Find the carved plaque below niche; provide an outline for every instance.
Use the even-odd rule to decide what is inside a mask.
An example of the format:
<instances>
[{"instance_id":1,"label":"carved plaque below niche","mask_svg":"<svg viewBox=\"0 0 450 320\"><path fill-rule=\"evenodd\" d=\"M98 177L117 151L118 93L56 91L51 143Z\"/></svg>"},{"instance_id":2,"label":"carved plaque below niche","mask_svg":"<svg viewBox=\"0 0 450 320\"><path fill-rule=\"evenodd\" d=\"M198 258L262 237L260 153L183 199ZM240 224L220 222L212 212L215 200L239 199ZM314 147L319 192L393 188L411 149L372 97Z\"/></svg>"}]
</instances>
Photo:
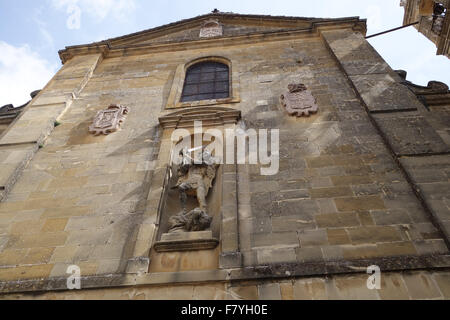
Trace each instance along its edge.
<instances>
[{"instance_id":1,"label":"carved plaque below niche","mask_svg":"<svg viewBox=\"0 0 450 320\"><path fill-rule=\"evenodd\" d=\"M89 128L89 132L98 135L102 134L107 135L120 129L121 124L125 119L130 110L130 108L119 105L111 105L106 109L98 112L94 119L93 124Z\"/></svg>"},{"instance_id":2,"label":"carved plaque below niche","mask_svg":"<svg viewBox=\"0 0 450 320\"><path fill-rule=\"evenodd\" d=\"M315 99L310 91L306 87L304 84L290 84L288 87L288 92L282 95L280 99L282 105L287 111L291 115L296 115L297 117L308 116L312 113L316 113L318 110L318 106Z\"/></svg>"},{"instance_id":3,"label":"carved plaque below niche","mask_svg":"<svg viewBox=\"0 0 450 320\"><path fill-rule=\"evenodd\" d=\"M219 242L217 239L213 238L212 231L201 231L199 232L185 232L169 233L163 234L160 241L155 244L155 250L158 252L165 252L188 251L207 250L214 249L218 246Z\"/></svg>"}]
</instances>

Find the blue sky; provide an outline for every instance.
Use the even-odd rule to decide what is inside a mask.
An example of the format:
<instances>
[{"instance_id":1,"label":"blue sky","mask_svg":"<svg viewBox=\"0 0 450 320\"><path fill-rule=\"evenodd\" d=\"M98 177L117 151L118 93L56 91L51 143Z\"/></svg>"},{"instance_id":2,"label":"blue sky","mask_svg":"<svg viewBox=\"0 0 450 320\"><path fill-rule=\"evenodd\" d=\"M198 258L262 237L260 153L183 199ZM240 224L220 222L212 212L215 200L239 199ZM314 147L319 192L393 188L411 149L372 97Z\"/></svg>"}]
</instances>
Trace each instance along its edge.
<instances>
[{"instance_id":1,"label":"blue sky","mask_svg":"<svg viewBox=\"0 0 450 320\"><path fill-rule=\"evenodd\" d=\"M403 8L399 6L400 0L276 0L229 0L225 1L213 0L170 0L28 0L0 0L0 106L11 103L17 106L26 102L31 91L42 88L61 66L57 51L66 46L93 42L127 34L207 13L218 7L219 11L247 14L262 14L313 17L339 17L358 16L368 19L368 35L400 26L403 19ZM444 57L435 55L436 47L412 27L386 35L374 38L370 42L394 69L403 69L408 71L408 79L418 84L426 85L430 79L450 83L450 60Z\"/></svg>"}]
</instances>

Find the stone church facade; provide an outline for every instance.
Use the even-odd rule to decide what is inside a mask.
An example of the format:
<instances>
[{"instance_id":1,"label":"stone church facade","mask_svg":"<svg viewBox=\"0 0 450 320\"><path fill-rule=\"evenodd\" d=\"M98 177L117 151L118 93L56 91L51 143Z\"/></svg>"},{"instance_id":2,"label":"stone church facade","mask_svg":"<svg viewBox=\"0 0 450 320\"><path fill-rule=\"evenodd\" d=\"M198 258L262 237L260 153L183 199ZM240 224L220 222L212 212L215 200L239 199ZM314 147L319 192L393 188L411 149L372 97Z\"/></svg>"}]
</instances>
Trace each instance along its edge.
<instances>
[{"instance_id":1,"label":"stone church facade","mask_svg":"<svg viewBox=\"0 0 450 320\"><path fill-rule=\"evenodd\" d=\"M407 81L406 72L393 70L365 39L366 21L358 18L324 19L213 13L102 42L70 47L60 51L63 67L0 136L0 299L450 299L450 128L450 91L444 83L432 82L425 88ZM234 162L194 169L171 171L174 148L173 133L182 128L195 137L195 124L201 121L203 127L220 133L251 129L279 129L279 169L274 175L263 175L261 169L267 165ZM368 267L376 266L381 270L380 289L368 287ZM80 290L67 287L75 269L80 271ZM184 191L188 195L184 203L178 197ZM200 188L206 195L202 205ZM186 205L186 216L178 213ZM195 211L197 197L201 211Z\"/></svg>"}]
</instances>

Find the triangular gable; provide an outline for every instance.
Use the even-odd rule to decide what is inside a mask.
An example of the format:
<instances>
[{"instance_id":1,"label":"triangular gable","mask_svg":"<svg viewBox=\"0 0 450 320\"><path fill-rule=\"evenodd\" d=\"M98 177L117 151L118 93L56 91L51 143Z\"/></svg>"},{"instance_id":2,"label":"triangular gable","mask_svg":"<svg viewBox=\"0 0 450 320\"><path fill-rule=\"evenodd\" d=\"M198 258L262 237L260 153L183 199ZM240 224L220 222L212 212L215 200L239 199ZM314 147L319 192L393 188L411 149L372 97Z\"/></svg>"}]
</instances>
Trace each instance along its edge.
<instances>
[{"instance_id":1,"label":"triangular gable","mask_svg":"<svg viewBox=\"0 0 450 320\"><path fill-rule=\"evenodd\" d=\"M226 38L265 33L311 29L315 25L346 22L350 21L355 22L366 22L358 17L340 18L328 18L324 19L314 18L256 15L245 15L230 13L216 12L188 19L135 33L90 44L66 47L66 49L60 51L60 55L63 62L71 57L70 50L74 54L80 53L84 50L89 48L102 51L106 51L128 47L147 46L157 44L166 44L214 38ZM214 32L201 32L202 27L210 27L214 25L214 21L220 25L220 34L216 36ZM201 34L208 34L210 38L202 38Z\"/></svg>"},{"instance_id":2,"label":"triangular gable","mask_svg":"<svg viewBox=\"0 0 450 320\"><path fill-rule=\"evenodd\" d=\"M216 20L221 26L223 30L222 37L228 37L244 35L255 33L299 29L308 29L313 21L321 21L321 19L274 17L255 16L227 14L210 14L164 26L144 31L134 34L108 40L112 46L122 46L146 44L159 43L165 43L198 40L203 38L199 35L203 26L210 21Z\"/></svg>"},{"instance_id":3,"label":"triangular gable","mask_svg":"<svg viewBox=\"0 0 450 320\"><path fill-rule=\"evenodd\" d=\"M310 28L313 23L328 22L337 22L341 20L345 20L350 18L334 18L326 19L299 17L273 16L259 15L245 15L230 13L224 13L220 12L203 15L154 28L123 36L109 39L99 42L93 43L86 46L93 46L107 43L112 47L161 42L176 42L184 40L194 40L201 39L199 36L203 24L210 20L217 20L224 26L223 36L227 37L262 32L304 29Z\"/></svg>"}]
</instances>

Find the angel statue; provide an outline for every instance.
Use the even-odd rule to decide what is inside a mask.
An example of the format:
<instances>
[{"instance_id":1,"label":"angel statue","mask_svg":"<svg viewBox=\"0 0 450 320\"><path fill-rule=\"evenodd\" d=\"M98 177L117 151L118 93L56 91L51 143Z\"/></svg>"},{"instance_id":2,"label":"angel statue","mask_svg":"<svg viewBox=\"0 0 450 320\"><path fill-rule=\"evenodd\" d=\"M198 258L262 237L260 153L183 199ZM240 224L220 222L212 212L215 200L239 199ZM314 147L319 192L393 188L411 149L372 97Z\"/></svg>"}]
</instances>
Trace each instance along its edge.
<instances>
[{"instance_id":1,"label":"angel statue","mask_svg":"<svg viewBox=\"0 0 450 320\"><path fill-rule=\"evenodd\" d=\"M185 148L180 151L180 155L183 159L178 169L178 181L174 188L179 190L182 212L176 216L169 218L169 233L178 232L204 231L210 227L212 219L207 212L206 198L214 180L219 166L218 160L212 156L210 152L204 147L191 149ZM197 198L199 207L189 212L187 210L187 200L188 196L193 196ZM201 159L201 163L198 164L194 161L195 157L191 157L192 153L198 151L197 159Z\"/></svg>"}]
</instances>

